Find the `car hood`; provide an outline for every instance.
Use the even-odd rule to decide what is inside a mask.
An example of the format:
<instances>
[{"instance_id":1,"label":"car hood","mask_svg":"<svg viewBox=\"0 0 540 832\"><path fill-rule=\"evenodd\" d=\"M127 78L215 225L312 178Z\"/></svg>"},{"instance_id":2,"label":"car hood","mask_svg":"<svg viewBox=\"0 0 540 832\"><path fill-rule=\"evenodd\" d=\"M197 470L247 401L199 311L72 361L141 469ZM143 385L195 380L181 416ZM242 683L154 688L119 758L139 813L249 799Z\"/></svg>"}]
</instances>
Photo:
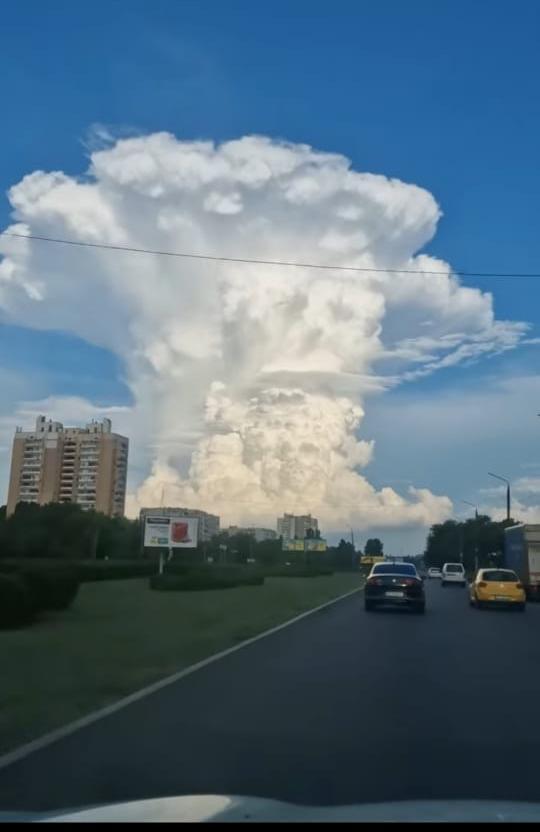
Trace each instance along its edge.
<instances>
[{"instance_id":1,"label":"car hood","mask_svg":"<svg viewBox=\"0 0 540 832\"><path fill-rule=\"evenodd\" d=\"M1 816L1 820L45 822L212 822L303 821L348 822L352 821L399 822L509 822L540 821L540 804L515 802L462 800L448 801L412 801L331 806L307 806L259 798L218 795L190 795L186 796L135 801L39 815L13 813Z\"/></svg>"}]
</instances>

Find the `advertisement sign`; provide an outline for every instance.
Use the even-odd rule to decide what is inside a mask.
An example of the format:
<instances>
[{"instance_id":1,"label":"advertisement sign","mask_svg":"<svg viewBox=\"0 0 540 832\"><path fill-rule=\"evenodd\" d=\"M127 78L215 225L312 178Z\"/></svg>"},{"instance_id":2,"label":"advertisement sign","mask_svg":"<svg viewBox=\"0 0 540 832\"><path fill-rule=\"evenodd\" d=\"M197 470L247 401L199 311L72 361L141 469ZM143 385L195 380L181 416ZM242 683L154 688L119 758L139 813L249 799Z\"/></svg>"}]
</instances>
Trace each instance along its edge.
<instances>
[{"instance_id":1,"label":"advertisement sign","mask_svg":"<svg viewBox=\"0 0 540 832\"><path fill-rule=\"evenodd\" d=\"M283 539L283 543L282 548L283 551L297 551L304 552L304 541L300 539Z\"/></svg>"},{"instance_id":2,"label":"advertisement sign","mask_svg":"<svg viewBox=\"0 0 540 832\"><path fill-rule=\"evenodd\" d=\"M198 518L186 517L147 516L145 520L144 539L144 547L181 548L196 548L198 540Z\"/></svg>"},{"instance_id":3,"label":"advertisement sign","mask_svg":"<svg viewBox=\"0 0 540 832\"><path fill-rule=\"evenodd\" d=\"M321 552L325 552L327 548L326 540L319 538L306 538L304 542L306 551Z\"/></svg>"},{"instance_id":4,"label":"advertisement sign","mask_svg":"<svg viewBox=\"0 0 540 832\"><path fill-rule=\"evenodd\" d=\"M291 551L302 552L306 551L317 552L324 552L327 548L326 540L318 538L307 538L303 539L283 539L282 551Z\"/></svg>"}]
</instances>

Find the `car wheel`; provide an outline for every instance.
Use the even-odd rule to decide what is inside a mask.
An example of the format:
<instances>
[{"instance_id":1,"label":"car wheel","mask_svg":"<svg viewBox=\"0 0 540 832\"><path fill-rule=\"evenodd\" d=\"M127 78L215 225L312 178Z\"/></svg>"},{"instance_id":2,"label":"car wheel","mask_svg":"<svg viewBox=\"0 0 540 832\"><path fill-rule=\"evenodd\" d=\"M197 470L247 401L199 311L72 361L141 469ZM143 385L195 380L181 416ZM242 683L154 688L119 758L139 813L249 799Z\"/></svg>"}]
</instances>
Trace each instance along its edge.
<instances>
[{"instance_id":1,"label":"car wheel","mask_svg":"<svg viewBox=\"0 0 540 832\"><path fill-rule=\"evenodd\" d=\"M364 608L366 612L372 611L374 609L374 605L372 601L365 600L364 603Z\"/></svg>"},{"instance_id":2,"label":"car wheel","mask_svg":"<svg viewBox=\"0 0 540 832\"><path fill-rule=\"evenodd\" d=\"M441 585L442 587L446 586L446 581L442 580L441 583Z\"/></svg>"},{"instance_id":3,"label":"car wheel","mask_svg":"<svg viewBox=\"0 0 540 832\"><path fill-rule=\"evenodd\" d=\"M469 603L471 607L475 607L476 606L474 598L471 596L469 596Z\"/></svg>"},{"instance_id":4,"label":"car wheel","mask_svg":"<svg viewBox=\"0 0 540 832\"><path fill-rule=\"evenodd\" d=\"M425 612L425 603L421 603L423 604L418 604L415 609L416 613L419 614L424 614Z\"/></svg>"},{"instance_id":5,"label":"car wheel","mask_svg":"<svg viewBox=\"0 0 540 832\"><path fill-rule=\"evenodd\" d=\"M524 612L526 609L526 604L524 603L519 603L517 606L518 610Z\"/></svg>"}]
</instances>

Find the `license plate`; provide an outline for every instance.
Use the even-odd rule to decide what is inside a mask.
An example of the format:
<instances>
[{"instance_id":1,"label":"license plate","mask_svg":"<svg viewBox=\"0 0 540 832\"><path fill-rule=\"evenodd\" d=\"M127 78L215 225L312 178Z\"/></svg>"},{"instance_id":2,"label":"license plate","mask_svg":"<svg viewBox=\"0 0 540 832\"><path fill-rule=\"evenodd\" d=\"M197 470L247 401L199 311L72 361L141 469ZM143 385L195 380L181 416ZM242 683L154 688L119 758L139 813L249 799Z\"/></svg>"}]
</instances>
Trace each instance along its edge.
<instances>
[{"instance_id":1,"label":"license plate","mask_svg":"<svg viewBox=\"0 0 540 832\"><path fill-rule=\"evenodd\" d=\"M496 601L508 601L512 600L510 597L501 595L496 595L494 597Z\"/></svg>"},{"instance_id":2,"label":"license plate","mask_svg":"<svg viewBox=\"0 0 540 832\"><path fill-rule=\"evenodd\" d=\"M399 598L405 597L403 592L395 591L388 591L384 594L388 597L392 597Z\"/></svg>"}]
</instances>

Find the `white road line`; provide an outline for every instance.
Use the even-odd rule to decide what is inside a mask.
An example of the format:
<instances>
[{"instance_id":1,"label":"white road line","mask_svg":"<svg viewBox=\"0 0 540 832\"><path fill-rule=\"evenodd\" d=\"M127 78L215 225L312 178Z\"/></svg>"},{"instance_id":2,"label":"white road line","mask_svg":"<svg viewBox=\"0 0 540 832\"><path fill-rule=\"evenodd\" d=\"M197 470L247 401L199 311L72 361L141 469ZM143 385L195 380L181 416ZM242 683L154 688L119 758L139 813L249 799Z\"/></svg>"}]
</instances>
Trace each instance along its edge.
<instances>
[{"instance_id":1,"label":"white road line","mask_svg":"<svg viewBox=\"0 0 540 832\"><path fill-rule=\"evenodd\" d=\"M287 621L231 647L219 652L188 667L141 689L111 704L93 712L81 718L0 756L0 770L48 746L103 718L108 716L153 693L188 676L212 663L248 646L289 626L362 590L363 584L353 590L311 609L304 612Z\"/></svg>"}]
</instances>

